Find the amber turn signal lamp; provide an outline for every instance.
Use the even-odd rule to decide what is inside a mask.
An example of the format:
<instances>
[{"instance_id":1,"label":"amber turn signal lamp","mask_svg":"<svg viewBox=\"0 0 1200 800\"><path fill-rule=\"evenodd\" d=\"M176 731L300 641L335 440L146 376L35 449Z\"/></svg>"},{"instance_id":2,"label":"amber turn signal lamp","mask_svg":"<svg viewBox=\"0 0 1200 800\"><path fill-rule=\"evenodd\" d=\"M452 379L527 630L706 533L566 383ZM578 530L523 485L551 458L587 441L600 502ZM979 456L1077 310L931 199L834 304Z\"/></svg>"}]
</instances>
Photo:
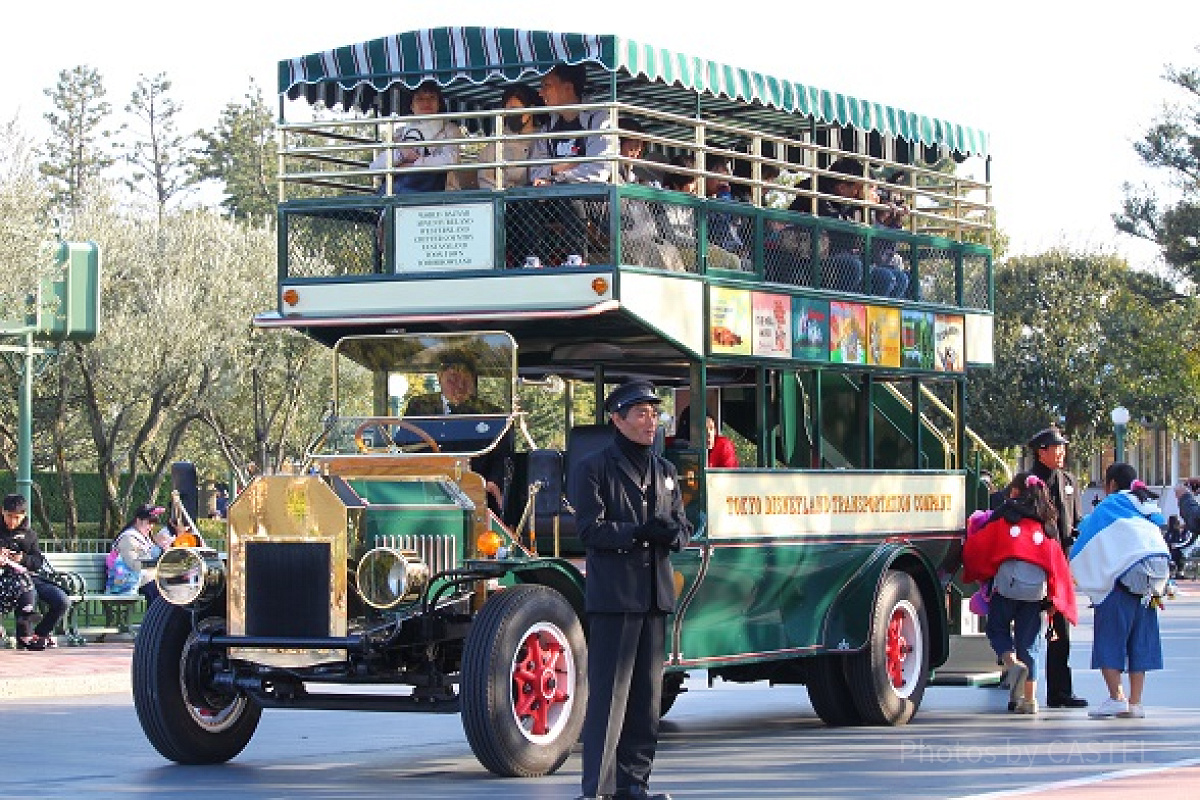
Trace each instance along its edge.
<instances>
[{"instance_id":1,"label":"amber turn signal lamp","mask_svg":"<svg viewBox=\"0 0 1200 800\"><path fill-rule=\"evenodd\" d=\"M602 295L609 289L609 283L604 277L598 277L592 280L591 286L597 295Z\"/></svg>"},{"instance_id":2,"label":"amber turn signal lamp","mask_svg":"<svg viewBox=\"0 0 1200 800\"><path fill-rule=\"evenodd\" d=\"M290 288L283 291L282 298L285 303L290 306L295 306L298 302L299 298L298 293L294 288Z\"/></svg>"},{"instance_id":3,"label":"amber turn signal lamp","mask_svg":"<svg viewBox=\"0 0 1200 800\"><path fill-rule=\"evenodd\" d=\"M477 537L476 544L476 548L480 555L489 558L495 557L500 548L503 546L503 539L500 535L493 531L486 531Z\"/></svg>"}]
</instances>

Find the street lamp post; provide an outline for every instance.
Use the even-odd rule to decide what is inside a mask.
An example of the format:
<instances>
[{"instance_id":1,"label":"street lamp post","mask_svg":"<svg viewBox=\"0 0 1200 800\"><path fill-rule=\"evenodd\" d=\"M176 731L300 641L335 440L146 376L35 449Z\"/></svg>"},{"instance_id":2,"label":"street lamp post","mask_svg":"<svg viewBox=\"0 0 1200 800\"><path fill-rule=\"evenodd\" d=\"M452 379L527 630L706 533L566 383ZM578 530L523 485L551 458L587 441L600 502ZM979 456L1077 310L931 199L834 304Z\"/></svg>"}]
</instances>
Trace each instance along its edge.
<instances>
[{"instance_id":1,"label":"street lamp post","mask_svg":"<svg viewBox=\"0 0 1200 800\"><path fill-rule=\"evenodd\" d=\"M1115 462L1124 462L1125 458L1125 440L1126 426L1130 418L1130 412L1124 406L1117 406L1111 413L1111 418L1114 426L1115 444Z\"/></svg>"}]
</instances>

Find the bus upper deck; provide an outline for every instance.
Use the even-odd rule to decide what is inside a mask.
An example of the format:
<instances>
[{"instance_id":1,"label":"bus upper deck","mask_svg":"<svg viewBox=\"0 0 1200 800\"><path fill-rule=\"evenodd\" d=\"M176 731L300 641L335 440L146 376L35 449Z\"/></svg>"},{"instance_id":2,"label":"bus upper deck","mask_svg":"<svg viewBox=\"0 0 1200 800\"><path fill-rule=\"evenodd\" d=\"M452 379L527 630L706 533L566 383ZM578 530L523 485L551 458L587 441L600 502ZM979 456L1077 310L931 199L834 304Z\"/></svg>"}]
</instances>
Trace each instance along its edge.
<instances>
[{"instance_id":1,"label":"bus upper deck","mask_svg":"<svg viewBox=\"0 0 1200 800\"><path fill-rule=\"evenodd\" d=\"M650 276L672 278L680 297L708 309L707 334L692 345L715 354L745 337L712 319L713 292L741 290L790 298L867 303L888 309L951 315L971 332L960 355L969 363L990 363L992 214L986 136L970 128L605 36L470 28L444 28L401 34L280 63L281 117L298 102L309 118L281 124L279 307L259 322L304 327L329 342L340 332L455 316L466 321L532 310L562 316L601 313L634 300ZM563 136L543 127L514 135L504 125L523 110L497 108L502 89L514 82L533 83L563 62L585 67L589 92L576 104L536 109L540 115L579 112L601 118L593 134L605 143L599 154L574 156L572 161L598 163L597 180L539 186L511 180L509 167L546 165L534 145ZM450 162L404 169L445 177L446 191L396 193L396 145L415 124L448 122L457 134L438 143L454 150ZM439 85L447 110L438 114L405 115L416 88L431 81ZM875 281L881 266L903 275L903 288ZM877 224L881 215L896 206L905 207L899 226ZM631 170L652 178L650 184L622 182L618 176ZM984 179L969 178L961 161L982 165ZM523 143L533 152L516 161L507 145ZM830 202L849 212L838 218L820 212ZM619 142L632 136L644 146L631 154ZM850 193L831 193L837 180L859 187ZM478 188L483 176L496 188Z\"/></svg>"}]
</instances>

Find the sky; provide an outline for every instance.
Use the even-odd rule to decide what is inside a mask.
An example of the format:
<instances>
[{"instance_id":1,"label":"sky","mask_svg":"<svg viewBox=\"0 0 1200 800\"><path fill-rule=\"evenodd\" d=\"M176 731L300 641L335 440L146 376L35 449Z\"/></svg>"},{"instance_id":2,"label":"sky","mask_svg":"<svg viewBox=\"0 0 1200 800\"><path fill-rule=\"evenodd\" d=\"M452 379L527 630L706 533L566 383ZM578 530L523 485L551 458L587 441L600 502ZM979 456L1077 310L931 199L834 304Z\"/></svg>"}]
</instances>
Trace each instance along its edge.
<instances>
[{"instance_id":1,"label":"sky","mask_svg":"<svg viewBox=\"0 0 1200 800\"><path fill-rule=\"evenodd\" d=\"M242 100L253 77L269 97L276 91L277 61L400 32L443 25L478 25L613 34L982 129L991 136L993 196L1000 226L1010 238L1010 253L1034 253L1057 246L1118 253L1137 267L1154 267L1155 249L1114 231L1110 216L1120 208L1123 183L1161 182L1161 177L1142 167L1132 147L1168 103L1183 99L1163 78L1165 64L1200 66L1200 6L1188 0L1144 0L1132 5L1073 0L928 0L910 3L872 0L692 4L622 0L558 3L541 0L440 0L436 2L314 2L310 0L209 0L191 5L141 0L59 0L49 6L23 2L5 11L0 43L9 74L3 122L16 116L23 129L41 137L49 101L43 91L54 86L60 71L84 64L101 71L114 111L122 110L140 74L166 73L183 111L181 129L211 128L224 105Z\"/></svg>"}]
</instances>

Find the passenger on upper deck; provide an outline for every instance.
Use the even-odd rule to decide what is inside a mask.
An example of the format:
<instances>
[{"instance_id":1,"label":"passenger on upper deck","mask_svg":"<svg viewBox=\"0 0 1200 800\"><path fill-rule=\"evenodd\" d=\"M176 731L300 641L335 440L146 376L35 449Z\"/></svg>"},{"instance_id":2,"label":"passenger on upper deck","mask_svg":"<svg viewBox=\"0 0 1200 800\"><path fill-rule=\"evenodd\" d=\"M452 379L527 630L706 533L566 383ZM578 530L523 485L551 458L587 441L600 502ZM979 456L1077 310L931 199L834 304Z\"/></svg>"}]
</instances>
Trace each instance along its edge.
<instances>
[{"instance_id":1,"label":"passenger on upper deck","mask_svg":"<svg viewBox=\"0 0 1200 800\"><path fill-rule=\"evenodd\" d=\"M640 135L645 133L645 128L636 119L623 119L619 122L622 134L619 138L620 155L625 158L641 160L645 156L646 142ZM651 169L641 164L621 164L615 177L618 183L645 185L655 187L661 187L661 179Z\"/></svg>"},{"instance_id":2,"label":"passenger on upper deck","mask_svg":"<svg viewBox=\"0 0 1200 800\"><path fill-rule=\"evenodd\" d=\"M535 143L528 139L505 139L499 149L503 161L508 162L502 170L502 185L496 186L496 169L491 167L479 169L477 174L478 186L482 189L506 188L530 185L530 167L520 162L528 161ZM529 113L505 115L504 126L506 134L533 134L542 131L541 116L533 111L542 104L538 93L529 86L522 84L511 84L503 90L501 102L505 110L529 109ZM479 159L482 163L500 160L497 156L497 142L489 142L482 150Z\"/></svg>"},{"instance_id":3,"label":"passenger on upper deck","mask_svg":"<svg viewBox=\"0 0 1200 800\"><path fill-rule=\"evenodd\" d=\"M738 222L731 214L720 212L713 212L709 214L708 231L710 242L727 251L741 255L746 255L748 250L740 232ZM706 193L709 198L726 201L735 201L730 182L723 177L706 177ZM708 153L705 160L706 171L722 176L732 176L732 170L728 157Z\"/></svg>"},{"instance_id":4,"label":"passenger on upper deck","mask_svg":"<svg viewBox=\"0 0 1200 800\"><path fill-rule=\"evenodd\" d=\"M606 161L576 162L571 158L583 156L611 157L615 148L609 136L583 135L585 131L606 130L610 129L607 112L599 109L556 112L550 114L549 132L565 134L558 137L538 140L533 150L534 159L557 159L558 163L533 166L529 172L534 186L545 186L554 183L573 183L606 182L610 175L610 163ZM579 64L558 64L542 78L541 95L547 107L581 104L586 85L586 68Z\"/></svg>"},{"instance_id":5,"label":"passenger on upper deck","mask_svg":"<svg viewBox=\"0 0 1200 800\"><path fill-rule=\"evenodd\" d=\"M459 149L457 145L430 145L433 141L462 138L462 130L449 120L398 121L393 127L394 132L393 147L380 149L370 164L370 169L381 170L393 169L391 194L414 192L445 191L447 183L446 171L410 173L403 172L406 168L446 166L458 163ZM426 80L413 93L410 103L411 114L428 115L446 112L443 95L436 81ZM381 193L385 193L387 184L385 180L381 185Z\"/></svg>"}]
</instances>

